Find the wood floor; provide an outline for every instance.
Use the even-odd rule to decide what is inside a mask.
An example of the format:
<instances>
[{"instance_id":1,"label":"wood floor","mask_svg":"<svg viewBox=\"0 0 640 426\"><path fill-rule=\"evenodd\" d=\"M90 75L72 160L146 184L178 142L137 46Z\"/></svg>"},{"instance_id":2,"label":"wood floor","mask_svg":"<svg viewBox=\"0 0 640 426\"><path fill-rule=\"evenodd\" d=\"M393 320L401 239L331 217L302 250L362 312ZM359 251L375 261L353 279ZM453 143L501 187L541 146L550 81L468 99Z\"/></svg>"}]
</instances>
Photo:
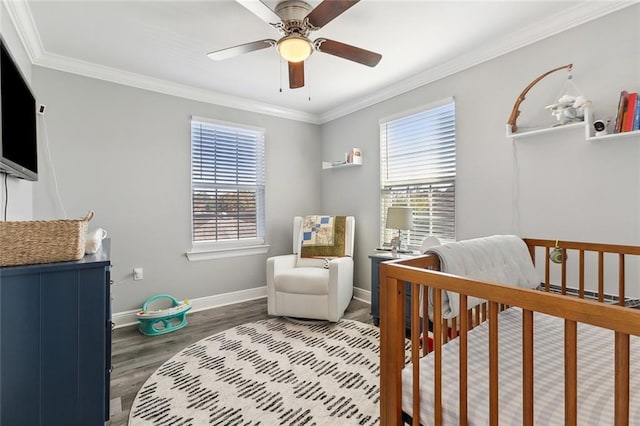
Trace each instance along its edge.
<instances>
[{"instance_id":1,"label":"wood floor","mask_svg":"<svg viewBox=\"0 0 640 426\"><path fill-rule=\"evenodd\" d=\"M242 324L268 318L266 298L255 300L193 313L187 315L188 324L185 328L165 335L151 337L141 334L136 326L123 327L115 330L112 347L111 404L111 418L107 425L114 426L127 425L130 409L137 392L151 374L163 363L188 345L211 335ZM372 324L369 304L354 299L346 310L345 318Z\"/></svg>"}]
</instances>

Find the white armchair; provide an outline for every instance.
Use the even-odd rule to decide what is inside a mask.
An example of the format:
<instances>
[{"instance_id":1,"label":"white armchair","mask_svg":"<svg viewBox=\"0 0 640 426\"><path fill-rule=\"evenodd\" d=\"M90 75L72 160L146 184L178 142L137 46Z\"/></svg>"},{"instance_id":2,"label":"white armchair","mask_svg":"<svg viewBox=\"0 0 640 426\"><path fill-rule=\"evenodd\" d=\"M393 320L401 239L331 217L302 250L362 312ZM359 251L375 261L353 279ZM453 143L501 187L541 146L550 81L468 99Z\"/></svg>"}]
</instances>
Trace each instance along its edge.
<instances>
[{"instance_id":1,"label":"white armchair","mask_svg":"<svg viewBox=\"0 0 640 426\"><path fill-rule=\"evenodd\" d=\"M304 217L295 216L293 226L293 254L272 257L267 259L267 288L268 310L269 315L282 316L327 320L333 322L339 321L351 300L353 293L353 252L355 219L351 216L346 216L345 227L345 256L327 260L315 258L304 258L300 256L302 241L301 229Z\"/></svg>"}]
</instances>

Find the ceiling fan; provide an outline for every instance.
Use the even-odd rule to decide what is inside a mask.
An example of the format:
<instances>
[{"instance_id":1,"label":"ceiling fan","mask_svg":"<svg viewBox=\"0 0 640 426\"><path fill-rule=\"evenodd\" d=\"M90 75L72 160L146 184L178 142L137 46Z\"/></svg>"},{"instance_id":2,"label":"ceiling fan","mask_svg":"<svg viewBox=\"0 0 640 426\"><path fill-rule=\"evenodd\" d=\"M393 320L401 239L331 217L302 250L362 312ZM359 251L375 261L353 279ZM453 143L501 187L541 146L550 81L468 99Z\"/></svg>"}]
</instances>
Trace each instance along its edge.
<instances>
[{"instance_id":1,"label":"ceiling fan","mask_svg":"<svg viewBox=\"0 0 640 426\"><path fill-rule=\"evenodd\" d=\"M318 38L312 42L308 37L311 31L318 30L357 3L360 0L324 0L317 7L313 8L307 3L301 0L286 0L278 3L274 11L261 1L257 0L235 0L268 24L280 31L283 35L279 40L265 39L215 51L208 54L208 57L214 60L223 60L246 53L275 46L282 57L288 61L289 79L289 85L291 89L299 88L304 86L304 62L314 50L336 56L372 67L376 66L382 57L380 54L326 38Z\"/></svg>"}]
</instances>

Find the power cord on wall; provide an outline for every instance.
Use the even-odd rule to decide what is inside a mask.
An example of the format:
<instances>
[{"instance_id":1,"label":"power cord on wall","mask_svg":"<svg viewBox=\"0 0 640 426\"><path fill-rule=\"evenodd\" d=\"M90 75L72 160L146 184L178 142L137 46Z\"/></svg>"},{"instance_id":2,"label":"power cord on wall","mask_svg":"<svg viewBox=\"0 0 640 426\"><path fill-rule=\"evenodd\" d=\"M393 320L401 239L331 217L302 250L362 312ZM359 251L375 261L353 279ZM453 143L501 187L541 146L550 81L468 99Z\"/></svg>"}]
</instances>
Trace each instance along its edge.
<instances>
[{"instance_id":1,"label":"power cord on wall","mask_svg":"<svg viewBox=\"0 0 640 426\"><path fill-rule=\"evenodd\" d=\"M513 148L512 181L512 219L511 224L512 232L516 235L520 234L519 194L519 167L517 149L517 145L514 137L512 143Z\"/></svg>"},{"instance_id":2,"label":"power cord on wall","mask_svg":"<svg viewBox=\"0 0 640 426\"><path fill-rule=\"evenodd\" d=\"M51 153L49 146L49 140L47 127L46 122L45 114L41 114L42 120L45 136L45 147L47 154L48 162L52 172L53 179L56 197L64 216L64 219L67 219L67 214L59 192L58 182L54 165L52 160Z\"/></svg>"}]
</instances>

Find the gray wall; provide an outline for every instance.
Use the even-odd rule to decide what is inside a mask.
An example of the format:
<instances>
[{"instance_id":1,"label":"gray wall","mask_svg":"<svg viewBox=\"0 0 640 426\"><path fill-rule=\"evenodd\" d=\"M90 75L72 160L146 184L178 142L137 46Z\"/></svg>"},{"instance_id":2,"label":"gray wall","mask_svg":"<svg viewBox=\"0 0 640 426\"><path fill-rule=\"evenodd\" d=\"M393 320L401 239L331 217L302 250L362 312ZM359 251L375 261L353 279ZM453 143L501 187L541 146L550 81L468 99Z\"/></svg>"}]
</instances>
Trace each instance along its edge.
<instances>
[{"instance_id":1,"label":"gray wall","mask_svg":"<svg viewBox=\"0 0 640 426\"><path fill-rule=\"evenodd\" d=\"M119 312L138 308L152 294L169 293L178 298L196 298L265 286L266 256L290 252L292 219L294 215L319 211L321 186L319 127L314 125L220 107L38 67L33 68L34 86L41 101L47 105L46 122L48 141L63 203L70 218L81 218L92 208L96 214L89 228L104 227L112 239L113 311ZM260 255L191 262L186 259L185 253L190 247L190 118L191 114L266 128L266 240L271 245L268 255ZM61 211L56 200L51 167L46 163L43 176L35 187L35 218L61 217ZM133 266L144 267L144 281L132 281ZM41 149L48 143L43 137Z\"/></svg>"},{"instance_id":2,"label":"gray wall","mask_svg":"<svg viewBox=\"0 0 640 426\"><path fill-rule=\"evenodd\" d=\"M614 116L620 90L640 91L640 5L636 5L490 61L323 125L322 130L322 153L324 159L340 159L344 152L355 146L363 149L363 167L330 170L323 173L323 205L327 211L346 211L356 217L356 281L361 288L370 289L370 265L367 257L379 244L379 119L451 96L456 99L457 153L456 223L457 239L505 233L541 238L604 242L640 245L640 138L594 142L585 142L584 129L562 130L547 135L518 140L514 143L505 137L505 125L518 94L536 77L546 71L570 63L574 64L573 78L580 91L592 101L596 118ZM567 80L567 73L562 71L545 78L530 91L521 107L519 126L534 126L555 120L542 107L555 101Z\"/></svg>"}]
</instances>

